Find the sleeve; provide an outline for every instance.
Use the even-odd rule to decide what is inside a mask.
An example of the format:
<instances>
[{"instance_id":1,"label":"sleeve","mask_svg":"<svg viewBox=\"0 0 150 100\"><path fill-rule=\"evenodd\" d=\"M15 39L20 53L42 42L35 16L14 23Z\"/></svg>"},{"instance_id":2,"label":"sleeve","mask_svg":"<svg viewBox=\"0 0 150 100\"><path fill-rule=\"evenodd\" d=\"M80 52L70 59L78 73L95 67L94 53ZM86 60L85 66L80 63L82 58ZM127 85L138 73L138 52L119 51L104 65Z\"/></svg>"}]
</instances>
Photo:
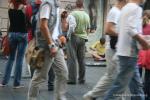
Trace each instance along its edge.
<instances>
[{"instance_id":1,"label":"sleeve","mask_svg":"<svg viewBox=\"0 0 150 100\"><path fill-rule=\"evenodd\" d=\"M138 29L140 28L139 27L143 25L142 24L139 26L139 21L141 21L142 15L142 9L136 9L132 12L135 12L131 14L128 19L128 28L129 32L128 32L131 37L132 35L132 37L140 33L142 31Z\"/></svg>"},{"instance_id":2,"label":"sleeve","mask_svg":"<svg viewBox=\"0 0 150 100\"><path fill-rule=\"evenodd\" d=\"M42 6L40 10L40 19L47 18L45 19L49 19L50 13L51 8L50 8L49 4L46 4Z\"/></svg>"},{"instance_id":3,"label":"sleeve","mask_svg":"<svg viewBox=\"0 0 150 100\"><path fill-rule=\"evenodd\" d=\"M119 14L116 10L112 9L111 9L109 13L108 12L107 22L111 22L115 24L119 23L118 22L119 16Z\"/></svg>"},{"instance_id":4,"label":"sleeve","mask_svg":"<svg viewBox=\"0 0 150 100\"><path fill-rule=\"evenodd\" d=\"M96 47L99 42L95 42L91 47L92 49L96 48Z\"/></svg>"},{"instance_id":5,"label":"sleeve","mask_svg":"<svg viewBox=\"0 0 150 100\"><path fill-rule=\"evenodd\" d=\"M88 15L88 21L87 26L88 24L87 29L90 29L91 26L90 23L91 25L90 21L90 17Z\"/></svg>"},{"instance_id":6,"label":"sleeve","mask_svg":"<svg viewBox=\"0 0 150 100\"><path fill-rule=\"evenodd\" d=\"M70 15L67 17L67 21L69 24L69 29L67 35L68 38L72 32L73 33L75 31L76 25L76 20L74 16Z\"/></svg>"}]
</instances>

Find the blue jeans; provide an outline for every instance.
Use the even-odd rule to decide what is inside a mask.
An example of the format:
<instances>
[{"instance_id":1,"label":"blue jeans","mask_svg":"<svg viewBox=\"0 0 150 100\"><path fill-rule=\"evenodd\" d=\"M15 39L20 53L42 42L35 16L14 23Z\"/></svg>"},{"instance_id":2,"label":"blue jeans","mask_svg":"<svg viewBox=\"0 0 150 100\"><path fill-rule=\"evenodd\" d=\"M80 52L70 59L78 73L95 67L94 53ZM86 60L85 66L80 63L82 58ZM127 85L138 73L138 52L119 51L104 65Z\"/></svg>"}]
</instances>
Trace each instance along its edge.
<instances>
[{"instance_id":1,"label":"blue jeans","mask_svg":"<svg viewBox=\"0 0 150 100\"><path fill-rule=\"evenodd\" d=\"M136 66L137 60L136 58L130 57L119 56L119 63L120 69L118 74L112 86L105 97L104 96L104 100L117 100L121 98L121 96L131 96L131 100L145 100L144 93L142 89L140 77L138 70ZM123 95L125 94L123 94L128 86L129 85L131 93L132 94Z\"/></svg>"},{"instance_id":2,"label":"blue jeans","mask_svg":"<svg viewBox=\"0 0 150 100\"><path fill-rule=\"evenodd\" d=\"M27 33L22 33L16 32L18 33L12 32L10 32L8 36L9 36L10 46L10 52L11 50L8 61L6 65L5 72L2 83L3 84L5 85L8 84L10 77L14 61L15 61L15 57L16 59L16 63L14 77L14 84L12 85L17 86L21 85L20 84L21 76L22 72L22 68L23 60L27 44Z\"/></svg>"}]
</instances>

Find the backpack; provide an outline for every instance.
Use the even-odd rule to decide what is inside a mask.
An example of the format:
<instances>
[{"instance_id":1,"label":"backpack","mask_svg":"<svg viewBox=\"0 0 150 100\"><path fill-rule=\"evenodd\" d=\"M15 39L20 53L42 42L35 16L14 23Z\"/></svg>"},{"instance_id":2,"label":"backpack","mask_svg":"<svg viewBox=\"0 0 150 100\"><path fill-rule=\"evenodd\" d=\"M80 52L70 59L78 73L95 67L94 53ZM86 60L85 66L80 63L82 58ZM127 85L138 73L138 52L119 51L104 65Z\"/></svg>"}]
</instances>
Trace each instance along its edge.
<instances>
[{"instance_id":1,"label":"backpack","mask_svg":"<svg viewBox=\"0 0 150 100\"><path fill-rule=\"evenodd\" d=\"M29 4L28 4L26 8L26 13L27 21L28 33L28 37L30 41L33 37L34 37L37 23L38 17L37 18L39 10L39 6L37 5L33 2Z\"/></svg>"}]
</instances>

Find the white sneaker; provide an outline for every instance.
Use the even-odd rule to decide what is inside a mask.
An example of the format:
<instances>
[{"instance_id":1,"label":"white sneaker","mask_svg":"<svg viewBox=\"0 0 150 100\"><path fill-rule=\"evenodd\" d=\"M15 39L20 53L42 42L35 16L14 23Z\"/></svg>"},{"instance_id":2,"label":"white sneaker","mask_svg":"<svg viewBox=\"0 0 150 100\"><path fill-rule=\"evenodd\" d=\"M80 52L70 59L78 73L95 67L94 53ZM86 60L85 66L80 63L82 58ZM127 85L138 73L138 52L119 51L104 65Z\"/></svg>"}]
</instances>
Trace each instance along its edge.
<instances>
[{"instance_id":1,"label":"white sneaker","mask_svg":"<svg viewBox=\"0 0 150 100\"><path fill-rule=\"evenodd\" d=\"M0 87L5 87L7 85L1 84L0 83Z\"/></svg>"},{"instance_id":2,"label":"white sneaker","mask_svg":"<svg viewBox=\"0 0 150 100\"><path fill-rule=\"evenodd\" d=\"M17 89L25 87L22 85L18 85L20 86L14 86L13 89Z\"/></svg>"},{"instance_id":3,"label":"white sneaker","mask_svg":"<svg viewBox=\"0 0 150 100\"><path fill-rule=\"evenodd\" d=\"M93 100L93 99L90 95L86 94L83 95L83 100Z\"/></svg>"}]
</instances>

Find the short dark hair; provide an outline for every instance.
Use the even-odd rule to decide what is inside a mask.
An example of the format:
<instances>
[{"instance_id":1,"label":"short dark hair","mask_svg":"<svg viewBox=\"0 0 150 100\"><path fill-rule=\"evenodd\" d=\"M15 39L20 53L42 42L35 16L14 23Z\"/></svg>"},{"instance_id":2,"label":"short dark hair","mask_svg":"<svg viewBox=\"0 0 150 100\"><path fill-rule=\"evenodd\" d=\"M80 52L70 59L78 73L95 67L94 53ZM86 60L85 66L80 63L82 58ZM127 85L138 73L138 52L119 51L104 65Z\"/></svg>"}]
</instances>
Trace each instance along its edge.
<instances>
[{"instance_id":1,"label":"short dark hair","mask_svg":"<svg viewBox=\"0 0 150 100\"><path fill-rule=\"evenodd\" d=\"M68 12L67 11L63 11L61 14L61 18L67 18Z\"/></svg>"},{"instance_id":2,"label":"short dark hair","mask_svg":"<svg viewBox=\"0 0 150 100\"><path fill-rule=\"evenodd\" d=\"M81 8L83 7L83 0L77 0L76 3L76 7Z\"/></svg>"},{"instance_id":3,"label":"short dark hair","mask_svg":"<svg viewBox=\"0 0 150 100\"><path fill-rule=\"evenodd\" d=\"M100 43L101 42L105 43L106 40L105 37L101 37L100 39Z\"/></svg>"}]
</instances>

